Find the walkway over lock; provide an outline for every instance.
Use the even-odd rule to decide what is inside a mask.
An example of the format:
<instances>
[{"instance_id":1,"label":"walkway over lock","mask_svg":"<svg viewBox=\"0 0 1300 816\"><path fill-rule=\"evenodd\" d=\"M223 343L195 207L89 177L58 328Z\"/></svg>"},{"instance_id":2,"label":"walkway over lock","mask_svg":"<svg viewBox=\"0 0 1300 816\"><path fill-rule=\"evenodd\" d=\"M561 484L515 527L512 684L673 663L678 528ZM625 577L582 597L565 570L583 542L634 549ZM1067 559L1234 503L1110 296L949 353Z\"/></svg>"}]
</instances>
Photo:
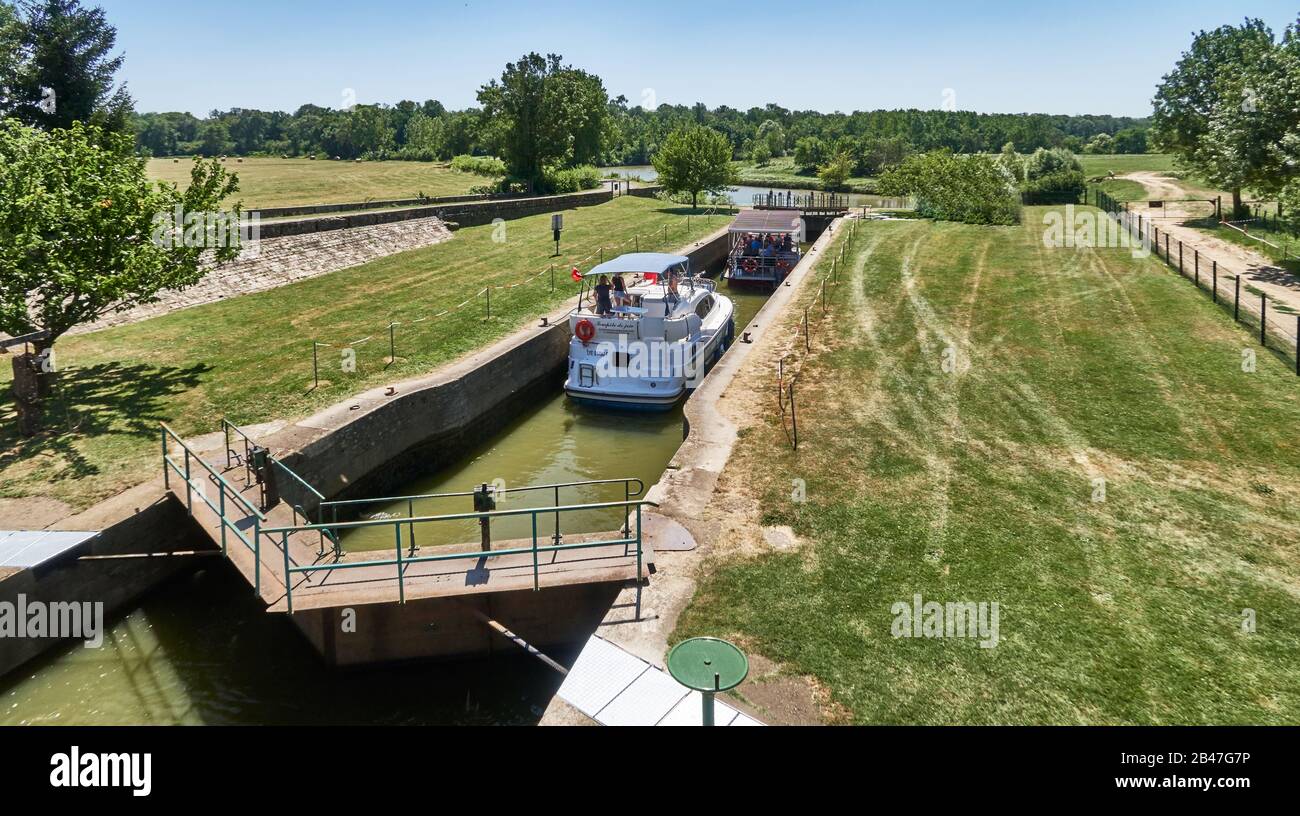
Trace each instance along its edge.
<instances>
[{"instance_id":1,"label":"walkway over lock","mask_svg":"<svg viewBox=\"0 0 1300 816\"><path fill-rule=\"evenodd\" d=\"M797 194L791 191L770 191L766 193L761 193L753 195L753 207L758 210L798 210L803 216L840 216L846 214L850 208L849 197L842 194L814 192L803 194Z\"/></svg>"},{"instance_id":2,"label":"walkway over lock","mask_svg":"<svg viewBox=\"0 0 1300 816\"><path fill-rule=\"evenodd\" d=\"M636 582L639 620L641 585L648 574L650 557L642 547L642 508L655 503L633 498L644 490L639 480L625 479L519 487L501 493L546 493L553 504L506 510L479 507L475 491L331 502L238 427L223 420L224 454L204 457L164 424L160 427L165 485L245 578L270 611L291 613L306 610L546 588L578 584ZM475 520L490 527L494 520L519 517L531 521L531 537L490 543L490 549L481 549L480 542L421 548L415 542L435 528ZM589 534L560 534L562 519L577 513L602 510L622 514L623 528L613 532ZM601 484L623 484L624 501L560 504L562 489ZM361 528L391 530L393 548L383 551L344 552L345 532ZM288 479L315 499L314 511L273 498L268 507L266 487L271 470L275 479ZM338 522L339 516L367 503L397 503L405 500L410 511L403 517ZM414 516L416 499L475 497L474 512ZM540 524L554 522L555 535L540 532ZM232 435L243 451L232 448Z\"/></svg>"}]
</instances>

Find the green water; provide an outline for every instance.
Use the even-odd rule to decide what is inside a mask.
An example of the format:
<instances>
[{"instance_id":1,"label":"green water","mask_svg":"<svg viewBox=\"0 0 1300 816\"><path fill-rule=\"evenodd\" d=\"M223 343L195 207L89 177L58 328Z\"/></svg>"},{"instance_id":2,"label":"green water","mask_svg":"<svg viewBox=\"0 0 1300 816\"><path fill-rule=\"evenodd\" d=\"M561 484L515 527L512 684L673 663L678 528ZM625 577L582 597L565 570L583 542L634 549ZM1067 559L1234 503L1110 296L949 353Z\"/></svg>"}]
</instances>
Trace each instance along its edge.
<instances>
[{"instance_id":1,"label":"green water","mask_svg":"<svg viewBox=\"0 0 1300 816\"><path fill-rule=\"evenodd\" d=\"M582 407L567 399L562 390L519 418L497 436L455 465L398 488L394 494L403 496L470 491L483 484L504 484L506 488L606 479L639 478L647 489L656 482L683 440L682 408L662 413L618 412ZM367 506L361 518L385 518L469 513L474 510L471 496L394 502ZM478 541L480 535L476 519L415 525L416 542L422 547ZM564 513L559 520L562 534L617 530L623 524L622 510ZM347 531L342 540L346 551L396 549L397 544L392 524ZM623 484L562 489L559 498L561 505L625 500ZM738 336L766 299L766 294L742 289L733 291L723 282L721 290L735 301ZM492 526L492 540L532 539L531 515L496 519ZM554 505L554 491L507 493L497 510L506 510ZM554 515L537 516L539 538L554 534ZM404 545L409 545L410 528L401 527Z\"/></svg>"},{"instance_id":2,"label":"green water","mask_svg":"<svg viewBox=\"0 0 1300 816\"><path fill-rule=\"evenodd\" d=\"M139 607L111 625L101 649L84 649L80 644L49 653L0 680L0 724L535 724L561 681L559 674L526 655L453 663L406 665L364 670L335 670L323 665L307 642L284 616L269 614L254 601L246 583L228 564L213 561L211 566L168 583L152 592ZM551 652L559 660L572 656Z\"/></svg>"},{"instance_id":3,"label":"green water","mask_svg":"<svg viewBox=\"0 0 1300 816\"><path fill-rule=\"evenodd\" d=\"M0 724L535 724L562 679L536 659L522 655L483 660L338 671L325 666L287 618L266 613L228 563L213 561L206 567L156 588L132 611L112 623L101 649L86 649L78 645L55 650L0 679ZM681 409L663 415L608 413L572 407L560 392L523 416L459 464L402 489L402 493L463 490L500 477L511 485L631 476L653 485L682 440ZM738 336L766 298L765 294L727 291L736 300ZM596 517L563 520L565 530L616 528L618 516ZM563 494L574 501L622 500L622 487ZM359 532L346 545L388 547L391 541ZM446 540L478 540L473 524L445 533ZM440 512L465 512L469 506L442 502ZM522 531L504 527L493 530L496 539ZM563 663L574 655L551 651ZM387 509L406 514L405 504ZM527 505L522 499L505 507Z\"/></svg>"}]
</instances>

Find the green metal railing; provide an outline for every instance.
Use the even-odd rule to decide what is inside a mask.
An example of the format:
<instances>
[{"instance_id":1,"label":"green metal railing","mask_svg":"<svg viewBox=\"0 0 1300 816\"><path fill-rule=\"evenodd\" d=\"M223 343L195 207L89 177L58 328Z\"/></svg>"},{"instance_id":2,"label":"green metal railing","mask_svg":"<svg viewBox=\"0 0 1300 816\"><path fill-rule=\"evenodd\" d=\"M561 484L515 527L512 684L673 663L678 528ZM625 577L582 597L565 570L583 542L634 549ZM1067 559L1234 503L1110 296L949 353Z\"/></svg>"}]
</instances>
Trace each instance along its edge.
<instances>
[{"instance_id":1,"label":"green metal railing","mask_svg":"<svg viewBox=\"0 0 1300 816\"><path fill-rule=\"evenodd\" d=\"M193 498L196 491L204 503L220 517L220 542L223 556L228 558L228 530L254 555L254 593L260 596L261 559L260 554L261 525L266 519L265 515L185 443L183 439L164 423L160 423L164 481L165 487L170 490L170 477L172 470L186 481L186 512L193 516ZM218 499L215 504L207 495L206 489L199 483L197 491L194 479L193 465L196 461L207 474L208 480L219 488ZM227 506L230 501L244 513L243 518L253 519L252 538L247 537L235 521L227 516ZM176 442L184 452L183 466L171 457L168 441Z\"/></svg>"},{"instance_id":2,"label":"green metal railing","mask_svg":"<svg viewBox=\"0 0 1300 816\"><path fill-rule=\"evenodd\" d=\"M415 501L473 497L479 490L472 490L402 496L326 501L321 501L319 522L325 524L325 510L329 511L331 522L337 523L340 509L349 510L361 508L366 505L407 503L407 521L415 519L414 506ZM494 496L507 494L547 491L553 492L553 508L560 507L560 490L622 484L624 491L624 502L629 503L644 492L644 482L636 478L620 478L618 479L589 480L497 489L492 490ZM554 533L551 537L557 545L563 540L559 512L553 513ZM412 554L418 550L414 527L411 523L408 533L408 547ZM629 520L630 510L625 510L621 531L625 536L629 534ZM342 554L337 535L332 537L336 544L336 556Z\"/></svg>"},{"instance_id":3,"label":"green metal railing","mask_svg":"<svg viewBox=\"0 0 1300 816\"><path fill-rule=\"evenodd\" d=\"M238 426L223 418L221 422L223 435L227 471L235 467L235 460L240 458L239 454L231 445L231 439L232 433L241 439L243 443L243 454L241 463L245 471L245 486L251 486L253 481L252 458L252 448L256 447L256 443L249 434Z\"/></svg>"},{"instance_id":4,"label":"green metal railing","mask_svg":"<svg viewBox=\"0 0 1300 816\"><path fill-rule=\"evenodd\" d=\"M400 604L405 602L406 569L413 564L461 560L483 560L523 554L531 554L535 590L540 589L540 557L545 554L620 545L635 547L637 584L636 617L640 619L641 597L644 557L642 542L642 506L659 506L648 500L625 501L461 513L426 517L369 520L261 529L263 535L278 537L284 560L287 612L293 613L292 596L293 576L341 570L394 566ZM521 516L531 516L532 527L531 546L494 550L461 552L422 556L403 555L402 528L420 525ZM297 566L291 563L288 540L292 534L328 529L333 530L391 526L393 530L395 558ZM539 545L538 516L622 507L629 521L620 538L562 544ZM635 514L635 527L631 525L629 514Z\"/></svg>"}]
</instances>

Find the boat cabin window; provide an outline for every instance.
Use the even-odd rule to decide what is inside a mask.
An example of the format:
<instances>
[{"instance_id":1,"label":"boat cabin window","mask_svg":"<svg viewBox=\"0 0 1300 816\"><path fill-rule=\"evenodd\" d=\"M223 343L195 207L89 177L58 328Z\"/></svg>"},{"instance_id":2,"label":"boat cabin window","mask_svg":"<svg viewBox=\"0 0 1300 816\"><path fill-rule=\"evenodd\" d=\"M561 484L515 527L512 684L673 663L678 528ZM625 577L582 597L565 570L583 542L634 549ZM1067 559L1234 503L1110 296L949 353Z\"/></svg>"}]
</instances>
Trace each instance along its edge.
<instances>
[{"instance_id":1,"label":"boat cabin window","mask_svg":"<svg viewBox=\"0 0 1300 816\"><path fill-rule=\"evenodd\" d=\"M703 320L711 310L713 306L713 299L712 295L706 295L697 306L696 313Z\"/></svg>"}]
</instances>

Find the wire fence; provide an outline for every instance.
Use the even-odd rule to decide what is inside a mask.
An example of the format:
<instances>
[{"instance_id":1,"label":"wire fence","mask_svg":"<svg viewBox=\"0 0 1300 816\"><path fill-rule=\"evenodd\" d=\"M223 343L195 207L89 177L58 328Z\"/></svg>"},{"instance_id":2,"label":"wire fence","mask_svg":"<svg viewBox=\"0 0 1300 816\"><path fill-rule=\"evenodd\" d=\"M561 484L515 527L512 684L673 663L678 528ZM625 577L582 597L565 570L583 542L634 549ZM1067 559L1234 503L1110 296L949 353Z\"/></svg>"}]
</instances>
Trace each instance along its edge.
<instances>
[{"instance_id":1,"label":"wire fence","mask_svg":"<svg viewBox=\"0 0 1300 816\"><path fill-rule=\"evenodd\" d=\"M487 320L516 310L521 304L509 297L518 290L546 286L548 296L563 291L569 296L573 282L570 270L601 263L630 251L660 249L674 241L684 242L714 230L714 216L733 214L733 209L725 206L714 206L696 215L687 215L680 224L669 224L649 232L637 232L618 243L601 243L579 259L550 264L512 283L484 286L456 305L426 313L414 313L390 318L386 324L376 325L374 332L363 337L346 341L325 342L317 339L311 341L311 391L330 383L322 378L322 371L339 371L351 377L388 369L404 359L403 351L409 352L433 345L441 331L448 330L454 320L465 318ZM538 302L539 292L533 292L525 306L546 306L549 301ZM365 349L378 349L375 353L365 354Z\"/></svg>"},{"instance_id":2,"label":"wire fence","mask_svg":"<svg viewBox=\"0 0 1300 816\"><path fill-rule=\"evenodd\" d=\"M842 238L835 238L839 248L832 254L830 267L823 274L816 290L803 301L802 314L787 339L791 347L777 361L776 391L783 431L794 452L799 450L798 414L796 385L804 364L813 354L812 332L815 327L819 329L831 312L832 307L830 290L838 284L840 272L853 247L858 221L852 218L841 230ZM826 256L822 256L817 263L817 267L821 266Z\"/></svg>"},{"instance_id":3,"label":"wire fence","mask_svg":"<svg viewBox=\"0 0 1300 816\"><path fill-rule=\"evenodd\" d=\"M1123 204L1097 190L1097 205L1143 246L1149 245L1156 256L1210 297L1213 302L1231 311L1235 321L1251 329L1260 345L1292 361L1296 375L1300 377L1300 314L1286 304L1278 302L1241 279L1239 275L1227 274L1220 270L1218 260L1199 250L1188 246L1139 213L1131 213Z\"/></svg>"}]
</instances>

